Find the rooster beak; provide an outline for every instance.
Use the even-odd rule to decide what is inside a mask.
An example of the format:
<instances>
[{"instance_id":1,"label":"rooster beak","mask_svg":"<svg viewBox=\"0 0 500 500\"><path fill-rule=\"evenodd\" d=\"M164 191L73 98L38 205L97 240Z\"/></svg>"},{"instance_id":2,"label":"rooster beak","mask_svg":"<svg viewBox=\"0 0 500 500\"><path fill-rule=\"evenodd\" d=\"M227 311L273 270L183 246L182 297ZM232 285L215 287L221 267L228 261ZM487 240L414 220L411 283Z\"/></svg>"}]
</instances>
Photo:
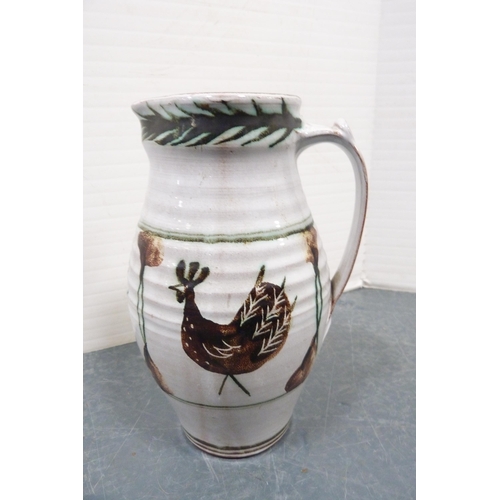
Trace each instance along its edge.
<instances>
[{"instance_id":1,"label":"rooster beak","mask_svg":"<svg viewBox=\"0 0 500 500\"><path fill-rule=\"evenodd\" d=\"M175 291L176 293L176 298L179 303L183 302L185 298L185 292L184 287L181 283L176 285L170 286L168 288Z\"/></svg>"}]
</instances>

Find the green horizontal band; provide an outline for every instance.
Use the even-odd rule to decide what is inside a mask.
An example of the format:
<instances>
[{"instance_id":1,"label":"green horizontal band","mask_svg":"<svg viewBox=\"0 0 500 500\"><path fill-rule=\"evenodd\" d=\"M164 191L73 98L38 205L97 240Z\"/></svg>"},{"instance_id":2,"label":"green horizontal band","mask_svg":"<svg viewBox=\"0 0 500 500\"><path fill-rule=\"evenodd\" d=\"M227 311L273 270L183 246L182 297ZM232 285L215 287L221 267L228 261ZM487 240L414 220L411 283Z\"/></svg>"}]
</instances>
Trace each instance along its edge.
<instances>
[{"instance_id":1,"label":"green horizontal band","mask_svg":"<svg viewBox=\"0 0 500 500\"><path fill-rule=\"evenodd\" d=\"M228 234L211 234L187 233L172 231L165 231L154 227L143 222L139 222L139 229L150 232L162 238L167 239L189 242L198 242L214 244L215 243L243 243L272 240L282 238L305 231L313 225L313 220L310 214L305 220L287 227L269 231Z\"/></svg>"}]
</instances>

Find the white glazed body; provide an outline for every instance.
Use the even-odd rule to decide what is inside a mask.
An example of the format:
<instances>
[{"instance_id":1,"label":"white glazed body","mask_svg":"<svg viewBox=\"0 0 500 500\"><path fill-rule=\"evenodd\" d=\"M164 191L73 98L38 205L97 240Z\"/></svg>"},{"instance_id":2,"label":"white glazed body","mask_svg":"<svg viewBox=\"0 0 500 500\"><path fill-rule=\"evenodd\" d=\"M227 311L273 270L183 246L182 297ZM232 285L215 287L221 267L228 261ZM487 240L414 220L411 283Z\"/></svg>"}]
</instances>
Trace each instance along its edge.
<instances>
[{"instance_id":1,"label":"white glazed body","mask_svg":"<svg viewBox=\"0 0 500 500\"><path fill-rule=\"evenodd\" d=\"M132 250L128 277L130 313L138 344L156 380L168 395L189 439L205 451L222 456L247 456L263 451L276 442L286 430L301 389L330 324L332 305L332 289L326 258L302 189L296 165L298 133L294 129L285 140L271 147L282 131L242 146L251 134L236 141L188 147L181 145L161 145L151 140L144 140L151 167L148 191ZM192 261L210 270L194 288L194 301L202 317L219 325L229 325L243 304L250 307L249 294L252 289L258 290L258 279L274 286L274 298L281 289L286 294L288 308L275 327L274 339L267 338L267 349L277 351L262 364L243 373L224 375L203 366L233 354L230 348L217 350L207 341L202 348L215 357L199 361L188 344L188 333L181 340L181 329L192 328L193 335L204 334L186 320L188 299L178 302L179 276L187 276ZM159 99L133 105L138 116L147 116L154 111L172 117L172 102L179 106L178 116L197 111L192 102L220 102L221 97L202 95ZM279 112L285 99L288 111L298 118L300 100L291 96L233 96L230 109L241 109L250 114L254 108L264 113ZM155 254L148 262L138 243L141 237L146 238ZM266 352L265 335L257 334L262 353ZM262 315L262 326L266 315L271 318L269 308ZM185 262L185 269L179 274L180 262ZM191 357L186 354L185 347L190 348ZM241 317L234 328L240 329Z\"/></svg>"}]
</instances>

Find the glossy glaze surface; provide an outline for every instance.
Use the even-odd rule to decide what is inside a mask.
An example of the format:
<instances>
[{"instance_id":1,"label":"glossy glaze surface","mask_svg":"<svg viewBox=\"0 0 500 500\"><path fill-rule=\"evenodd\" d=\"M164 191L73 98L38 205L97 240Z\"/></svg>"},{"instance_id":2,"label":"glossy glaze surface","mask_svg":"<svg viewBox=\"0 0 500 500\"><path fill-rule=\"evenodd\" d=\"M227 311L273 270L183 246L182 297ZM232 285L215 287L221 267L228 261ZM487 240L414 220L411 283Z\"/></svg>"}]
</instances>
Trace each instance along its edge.
<instances>
[{"instance_id":1,"label":"glossy glaze surface","mask_svg":"<svg viewBox=\"0 0 500 500\"><path fill-rule=\"evenodd\" d=\"M296 165L296 154L311 141L338 139L334 131L313 133L299 118L300 99L291 96L227 94L223 96L197 94L149 100L132 106L141 121L143 142L151 164L149 186L131 255L129 275L130 311L136 337L152 375L162 390L170 396L181 422L193 443L220 455L244 455L262 451L281 436L329 326L334 296L324 252L303 192ZM358 211L344 266L342 291L355 258L365 210ZM351 137L347 133L340 138L350 146Z\"/></svg>"}]
</instances>

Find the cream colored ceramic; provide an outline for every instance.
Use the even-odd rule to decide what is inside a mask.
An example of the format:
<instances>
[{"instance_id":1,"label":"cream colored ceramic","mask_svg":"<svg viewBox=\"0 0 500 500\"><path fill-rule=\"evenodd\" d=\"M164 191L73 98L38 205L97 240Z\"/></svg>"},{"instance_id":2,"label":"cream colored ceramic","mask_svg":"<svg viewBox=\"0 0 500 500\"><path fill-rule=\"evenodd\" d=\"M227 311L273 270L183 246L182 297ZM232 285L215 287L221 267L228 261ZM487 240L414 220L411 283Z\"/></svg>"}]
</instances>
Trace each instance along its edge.
<instances>
[{"instance_id":1,"label":"cream colored ceramic","mask_svg":"<svg viewBox=\"0 0 500 500\"><path fill-rule=\"evenodd\" d=\"M227 93L182 95L151 99L132 106L141 122L143 143L151 164L149 185L130 260L129 281L130 312L137 339L151 373L171 401L188 438L197 446L212 454L228 457L248 456L266 450L285 433L304 382L329 327L334 304L342 292L352 270L361 237L366 208L367 184L364 164L346 124L330 128L305 125L299 115L300 98L289 95ZM351 234L339 269L331 281L325 255L304 195L296 165L296 157L303 149L321 141L337 143L352 161L356 180L356 206Z\"/></svg>"}]
</instances>

